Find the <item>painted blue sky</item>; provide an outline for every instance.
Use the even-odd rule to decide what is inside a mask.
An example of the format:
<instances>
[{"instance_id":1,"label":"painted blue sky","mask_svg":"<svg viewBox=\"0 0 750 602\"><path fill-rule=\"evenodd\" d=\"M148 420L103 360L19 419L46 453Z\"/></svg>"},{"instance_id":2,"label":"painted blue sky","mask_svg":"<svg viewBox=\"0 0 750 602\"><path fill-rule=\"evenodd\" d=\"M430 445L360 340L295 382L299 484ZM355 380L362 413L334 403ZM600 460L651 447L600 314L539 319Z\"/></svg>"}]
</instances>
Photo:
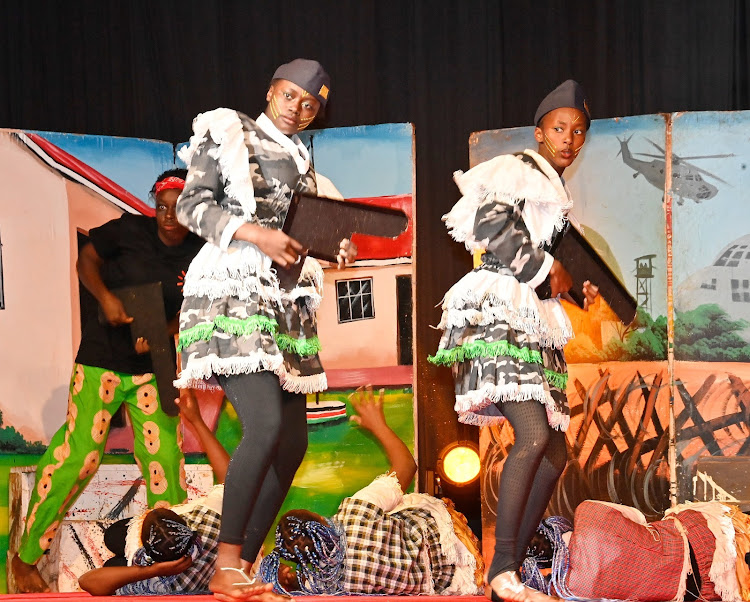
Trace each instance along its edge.
<instances>
[{"instance_id":1,"label":"painted blue sky","mask_svg":"<svg viewBox=\"0 0 750 602\"><path fill-rule=\"evenodd\" d=\"M301 136L308 146L312 138L315 169L332 180L346 198L408 194L413 192L413 128L411 124L383 124L304 132ZM152 205L148 193L156 178L161 172L174 166L174 151L171 143L152 140L47 132L37 132L48 140L105 175L148 204ZM186 143L178 143L178 149ZM178 160L180 166L185 166Z\"/></svg>"},{"instance_id":2,"label":"painted blue sky","mask_svg":"<svg viewBox=\"0 0 750 602\"><path fill-rule=\"evenodd\" d=\"M166 142L143 139L61 133L40 131L35 132L112 180L149 205L153 206L148 194L158 175L164 171L173 167L173 144Z\"/></svg>"},{"instance_id":3,"label":"painted blue sky","mask_svg":"<svg viewBox=\"0 0 750 602\"><path fill-rule=\"evenodd\" d=\"M750 112L707 112L678 114L673 117L673 153L681 157L689 157L732 153L734 157L718 158L690 159L688 163L721 178L725 184L703 173L704 180L718 188L716 196L698 203L687 199L679 206L675 197L673 226L674 230L674 279L675 287L696 271L713 263L720 251L735 239L750 233L750 203L747 199L747 192L750 187L750 171L747 167L750 162Z\"/></svg>"},{"instance_id":4,"label":"painted blue sky","mask_svg":"<svg viewBox=\"0 0 750 602\"><path fill-rule=\"evenodd\" d=\"M661 189L648 182L645 177L623 162L620 140L627 142L630 153L654 151L648 139L664 148L665 130L665 119L657 114L597 121L593 123L585 146L571 170L566 174L570 189L576 201L574 212L581 222L595 229L606 240L617 259L631 294L635 294L635 259L640 256L654 254L653 262L654 268L652 284L651 312L653 316L666 315L666 220L663 201L663 183Z\"/></svg>"},{"instance_id":5,"label":"painted blue sky","mask_svg":"<svg viewBox=\"0 0 750 602\"><path fill-rule=\"evenodd\" d=\"M407 123L374 125L340 128L307 132L301 136L307 145L312 137L314 164L315 170L329 178L345 198L409 194L413 192L413 162L412 152L413 126Z\"/></svg>"}]
</instances>

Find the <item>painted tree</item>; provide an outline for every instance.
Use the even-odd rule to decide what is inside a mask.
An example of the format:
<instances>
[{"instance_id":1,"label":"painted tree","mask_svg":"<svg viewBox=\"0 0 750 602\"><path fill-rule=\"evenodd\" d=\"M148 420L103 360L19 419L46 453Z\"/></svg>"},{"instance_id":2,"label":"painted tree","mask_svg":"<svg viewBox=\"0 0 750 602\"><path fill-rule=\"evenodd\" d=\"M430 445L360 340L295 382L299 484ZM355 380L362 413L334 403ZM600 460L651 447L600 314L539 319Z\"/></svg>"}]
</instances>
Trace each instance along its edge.
<instances>
[{"instance_id":1,"label":"painted tree","mask_svg":"<svg viewBox=\"0 0 750 602\"><path fill-rule=\"evenodd\" d=\"M706 304L689 311L677 313L675 323L675 356L677 360L694 361L717 361L750 362L750 345L738 333L750 325L744 320L732 320L722 308L714 304Z\"/></svg>"},{"instance_id":2,"label":"painted tree","mask_svg":"<svg viewBox=\"0 0 750 602\"><path fill-rule=\"evenodd\" d=\"M624 328L621 339L612 339L602 350L600 354L603 361L654 361L666 359L667 349L667 322L665 316L659 316L655 321L644 308L639 307L635 318L632 324Z\"/></svg>"}]
</instances>

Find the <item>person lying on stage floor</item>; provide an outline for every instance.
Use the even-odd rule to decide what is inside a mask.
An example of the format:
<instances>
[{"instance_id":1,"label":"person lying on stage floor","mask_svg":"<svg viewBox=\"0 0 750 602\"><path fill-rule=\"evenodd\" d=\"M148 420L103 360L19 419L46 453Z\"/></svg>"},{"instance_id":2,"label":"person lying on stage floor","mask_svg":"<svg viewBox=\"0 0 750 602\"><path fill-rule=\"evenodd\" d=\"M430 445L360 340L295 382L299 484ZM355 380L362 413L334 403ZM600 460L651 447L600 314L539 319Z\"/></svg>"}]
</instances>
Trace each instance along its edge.
<instances>
[{"instance_id":1,"label":"person lying on stage floor","mask_svg":"<svg viewBox=\"0 0 750 602\"><path fill-rule=\"evenodd\" d=\"M260 576L264 581L273 583L275 591L282 594L476 594L481 588L483 564L477 541L468 527L465 518L454 510L451 503L423 494L404 494L416 473L416 464L407 446L387 425L383 410L384 389L375 397L370 386L351 394L350 399L356 414L349 419L374 435L382 446L391 465L389 473L379 476L369 485L341 502L337 514L328 519L307 510L292 510L283 515L276 530L276 548L261 561Z\"/></svg>"},{"instance_id":2,"label":"person lying on stage floor","mask_svg":"<svg viewBox=\"0 0 750 602\"><path fill-rule=\"evenodd\" d=\"M750 548L750 518L736 506L719 502L684 503L668 510L663 520L647 523L643 514L635 508L599 501L588 500L581 503L575 510L574 528L564 517L548 517L541 522L522 566L522 575L526 585L549 595L572 600L601 599L625 599L635 602L655 602L666 600L740 601L750 599L750 570L748 563Z\"/></svg>"},{"instance_id":3,"label":"person lying on stage floor","mask_svg":"<svg viewBox=\"0 0 750 602\"><path fill-rule=\"evenodd\" d=\"M105 533L105 544L115 555L103 567L87 572L78 579L81 588L94 595L135 595L178 594L208 592L208 585L215 571L225 476L229 465L229 455L201 417L196 399L191 390L186 390L177 401L181 417L193 430L212 467L217 483L207 496L174 507L150 510L140 517L118 521L109 527ZM255 599L270 602L283 598L269 591L272 587L262 584L254 584L243 589L242 601Z\"/></svg>"},{"instance_id":4,"label":"person lying on stage floor","mask_svg":"<svg viewBox=\"0 0 750 602\"><path fill-rule=\"evenodd\" d=\"M382 446L391 464L391 473L377 477L373 483L342 503L336 519L346 521L347 535L346 556L350 567L356 567L357 559L371 554L363 550L368 541L375 541L380 546L385 536L391 542L385 555L379 558L380 566L345 571L345 579L332 590L354 593L475 593L482 580L482 562L477 541L462 516L449 505L433 497L420 494L403 495L417 470L414 459L406 446L387 425L383 410L383 390L376 400L370 386L349 397L356 413L351 420L374 435ZM224 487L220 483L205 497L173 508L153 510L138 518L119 521L106 530L105 543L117 555L102 567L82 575L78 581L83 590L95 595L128 595L194 593L206 591L214 572ZM178 403L181 416L193 429L212 466L217 482L223 483L230 457L202 419L193 393L189 390ZM305 516L302 532L313 531L312 541L318 542L331 530L328 521L307 510L293 510L282 518L283 529L289 533L295 516ZM279 599L280 595L269 592L270 584L247 586L242 599ZM273 568L278 566L276 548L260 571L281 591L288 589L277 582ZM392 569L396 559L409 564L391 585L378 576ZM290 589L301 590L290 567L283 563L280 577ZM305 566L304 573L308 579L316 570ZM428 557L430 567L423 564Z\"/></svg>"}]
</instances>

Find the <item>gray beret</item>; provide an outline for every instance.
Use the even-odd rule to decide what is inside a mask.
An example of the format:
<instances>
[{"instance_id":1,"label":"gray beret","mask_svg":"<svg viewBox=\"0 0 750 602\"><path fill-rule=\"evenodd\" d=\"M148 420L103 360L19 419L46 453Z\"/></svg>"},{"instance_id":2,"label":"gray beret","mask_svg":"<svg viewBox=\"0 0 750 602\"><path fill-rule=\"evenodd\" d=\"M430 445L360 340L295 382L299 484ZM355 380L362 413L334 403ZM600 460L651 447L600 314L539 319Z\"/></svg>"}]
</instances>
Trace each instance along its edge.
<instances>
[{"instance_id":1,"label":"gray beret","mask_svg":"<svg viewBox=\"0 0 750 602\"><path fill-rule=\"evenodd\" d=\"M279 66L274 74L272 79L283 79L291 82L302 88L317 99L321 103L321 107L325 107L330 93L330 78L321 65L316 60L303 59L299 58L287 63Z\"/></svg>"},{"instance_id":2,"label":"gray beret","mask_svg":"<svg viewBox=\"0 0 750 602\"><path fill-rule=\"evenodd\" d=\"M534 118L534 123L537 127L541 120L546 114L555 109L565 107L574 108L580 110L586 118L587 124L587 128L590 126L591 118L585 93L579 83L570 78L561 84L551 92L542 100L537 109Z\"/></svg>"}]
</instances>

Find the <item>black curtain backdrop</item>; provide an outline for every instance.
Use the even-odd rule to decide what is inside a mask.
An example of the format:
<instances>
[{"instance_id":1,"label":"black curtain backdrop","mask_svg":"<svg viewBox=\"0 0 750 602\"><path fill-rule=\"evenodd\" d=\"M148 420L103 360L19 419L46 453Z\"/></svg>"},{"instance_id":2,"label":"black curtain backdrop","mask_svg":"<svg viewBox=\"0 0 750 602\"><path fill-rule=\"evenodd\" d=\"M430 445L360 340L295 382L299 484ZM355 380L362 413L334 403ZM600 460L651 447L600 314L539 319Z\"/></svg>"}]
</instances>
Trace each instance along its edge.
<instances>
[{"instance_id":1,"label":"black curtain backdrop","mask_svg":"<svg viewBox=\"0 0 750 602\"><path fill-rule=\"evenodd\" d=\"M327 127L411 121L416 127L417 250L416 351L420 474L435 467L436 452L455 438L476 439L476 431L456 424L452 410L452 387L448 370L431 367L425 360L437 345L438 304L444 291L471 265L465 250L450 241L439 219L458 198L451 173L468 167L467 139L472 131L529 125L539 100L562 80L573 76L587 89L594 118L677 111L748 109L750 98L748 46L749 10L746 0L659 0L411 1L198 1L146 0L45 2L0 0L2 47L0 55L0 126L181 141L189 137L191 120L199 112L225 105L254 115L263 109L267 84L277 64L299 56L319 59L333 77Z\"/></svg>"}]
</instances>

